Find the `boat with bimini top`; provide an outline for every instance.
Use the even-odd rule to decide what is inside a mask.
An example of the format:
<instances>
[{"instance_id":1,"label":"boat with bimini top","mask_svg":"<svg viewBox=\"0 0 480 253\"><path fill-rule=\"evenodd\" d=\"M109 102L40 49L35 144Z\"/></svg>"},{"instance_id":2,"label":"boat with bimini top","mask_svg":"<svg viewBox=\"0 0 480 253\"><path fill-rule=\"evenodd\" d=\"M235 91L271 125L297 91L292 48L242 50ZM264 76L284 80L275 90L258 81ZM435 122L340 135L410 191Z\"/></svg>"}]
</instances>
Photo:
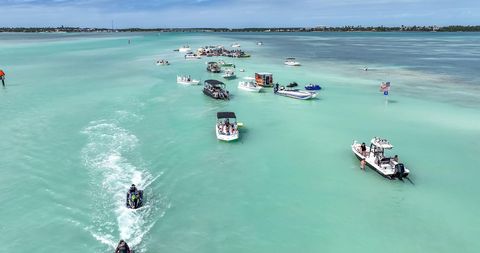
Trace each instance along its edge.
<instances>
[{"instance_id":1,"label":"boat with bimini top","mask_svg":"<svg viewBox=\"0 0 480 253\"><path fill-rule=\"evenodd\" d=\"M224 141L230 141L237 140L239 137L238 124L237 126L236 116L234 112L217 112L217 120L215 128L217 139Z\"/></svg>"},{"instance_id":2,"label":"boat with bimini top","mask_svg":"<svg viewBox=\"0 0 480 253\"><path fill-rule=\"evenodd\" d=\"M208 96L215 99L225 100L229 100L230 96L229 91L226 90L226 86L223 82L216 80L211 79L209 80L205 80L204 82L204 86L203 93Z\"/></svg>"}]
</instances>

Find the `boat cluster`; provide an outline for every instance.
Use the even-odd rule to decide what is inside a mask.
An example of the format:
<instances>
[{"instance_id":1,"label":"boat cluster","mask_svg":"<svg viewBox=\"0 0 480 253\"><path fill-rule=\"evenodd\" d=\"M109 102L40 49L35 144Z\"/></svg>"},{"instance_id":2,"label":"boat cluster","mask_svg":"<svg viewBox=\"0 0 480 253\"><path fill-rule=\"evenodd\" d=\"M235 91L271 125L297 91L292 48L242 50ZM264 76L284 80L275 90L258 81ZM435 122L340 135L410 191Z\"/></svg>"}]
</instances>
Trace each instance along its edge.
<instances>
[{"instance_id":1,"label":"boat cluster","mask_svg":"<svg viewBox=\"0 0 480 253\"><path fill-rule=\"evenodd\" d=\"M352 151L358 158L361 162L363 168L366 164L383 176L390 179L399 179L408 178L410 171L398 160L398 156L387 156L385 151L394 148L388 140L380 138L373 138L369 147L364 143L353 142L351 146ZM256 72L252 78L248 76L239 81L237 86L239 90L258 93L267 88L273 88L273 94L286 97L302 100L308 100L317 97L318 93L322 88L319 84L311 83L304 85L304 89L299 89L300 85L295 81L285 85L281 85L273 81L273 74L266 72ZM238 139L240 134L239 129L244 124L238 123L234 112L218 112L215 128L217 139L224 141L233 141ZM211 98L221 100L231 100L231 93L226 89L226 84L220 80L210 79L204 81L203 93ZM207 66L206 70L211 73L223 73L222 77L229 80L236 78L235 71L235 64L226 62L222 60L207 62ZM187 53L193 57L201 55L214 56L225 56L224 52L232 52L227 50L222 46L208 46L198 50L196 54ZM177 76L177 83L193 85L197 85L201 81L193 79L189 76ZM294 58L290 57L285 59L284 64L290 66L300 66L301 64ZM382 83L381 90L388 92L391 83Z\"/></svg>"},{"instance_id":2,"label":"boat cluster","mask_svg":"<svg viewBox=\"0 0 480 253\"><path fill-rule=\"evenodd\" d=\"M201 56L212 57L216 56L221 57L246 58L251 56L243 51L239 49L241 44L235 43L231 45L232 48L236 48L238 49L227 50L224 46L220 45L216 46L206 46L198 48L195 53L191 52L193 51L190 46L186 45L174 50L179 52L186 53L185 59L196 59Z\"/></svg>"}]
</instances>

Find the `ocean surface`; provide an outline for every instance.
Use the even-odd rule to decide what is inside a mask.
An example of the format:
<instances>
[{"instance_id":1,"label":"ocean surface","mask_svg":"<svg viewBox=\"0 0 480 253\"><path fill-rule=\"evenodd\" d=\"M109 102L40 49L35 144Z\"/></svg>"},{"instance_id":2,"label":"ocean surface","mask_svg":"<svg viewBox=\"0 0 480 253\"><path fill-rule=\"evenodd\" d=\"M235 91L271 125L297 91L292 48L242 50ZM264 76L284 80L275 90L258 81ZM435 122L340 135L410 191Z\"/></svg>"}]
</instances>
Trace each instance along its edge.
<instances>
[{"instance_id":1,"label":"ocean surface","mask_svg":"<svg viewBox=\"0 0 480 253\"><path fill-rule=\"evenodd\" d=\"M391 252L480 252L480 215L480 33L121 33L99 34L0 34L0 68L6 72L6 87L0 90L0 252L88 252L109 253L122 238L138 253L194 253ZM353 140L368 142L374 135L388 138L395 147L392 151L411 170L410 181L388 180L370 169L363 171L349 148ZM238 81L256 72L273 72L275 82L320 83L322 88L317 99L302 101L274 95L270 88L256 95L236 89ZM236 64L239 78L225 83L233 98L229 101L215 101L203 95L201 86L176 85L176 74L188 74L197 79L222 79L221 74L207 74L205 62L219 59ZM185 60L182 54L172 50L188 43L193 48L222 44L228 47L237 41L253 57L245 59L208 58ZM216 140L214 129L217 111L233 111L244 125L239 142L225 143ZM132 182L145 190L146 205L135 212L124 207L125 192ZM392 87L387 99L378 89L381 81L391 81ZM285 57L296 57L303 66L290 68L282 64ZM171 66L155 66L155 59L168 59Z\"/></svg>"}]
</instances>

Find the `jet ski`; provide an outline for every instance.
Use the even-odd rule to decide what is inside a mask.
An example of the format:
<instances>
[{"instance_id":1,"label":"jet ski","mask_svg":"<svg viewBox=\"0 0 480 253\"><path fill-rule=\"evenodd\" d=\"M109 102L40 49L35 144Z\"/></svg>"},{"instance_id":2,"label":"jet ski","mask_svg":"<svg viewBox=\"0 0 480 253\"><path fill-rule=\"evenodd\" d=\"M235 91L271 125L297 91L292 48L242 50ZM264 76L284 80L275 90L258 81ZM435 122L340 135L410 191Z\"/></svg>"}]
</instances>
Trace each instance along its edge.
<instances>
[{"instance_id":1,"label":"jet ski","mask_svg":"<svg viewBox=\"0 0 480 253\"><path fill-rule=\"evenodd\" d=\"M139 190L134 186L136 185L132 185L130 189L128 191L126 195L126 207L132 209L136 209L142 206L143 204L143 190Z\"/></svg>"},{"instance_id":2,"label":"jet ski","mask_svg":"<svg viewBox=\"0 0 480 253\"><path fill-rule=\"evenodd\" d=\"M120 240L119 244L118 244L116 249L115 252L116 253L134 253L134 251L130 249L126 242L124 240Z\"/></svg>"},{"instance_id":3,"label":"jet ski","mask_svg":"<svg viewBox=\"0 0 480 253\"><path fill-rule=\"evenodd\" d=\"M291 83L286 86L290 88L298 86L298 83L294 82Z\"/></svg>"}]
</instances>

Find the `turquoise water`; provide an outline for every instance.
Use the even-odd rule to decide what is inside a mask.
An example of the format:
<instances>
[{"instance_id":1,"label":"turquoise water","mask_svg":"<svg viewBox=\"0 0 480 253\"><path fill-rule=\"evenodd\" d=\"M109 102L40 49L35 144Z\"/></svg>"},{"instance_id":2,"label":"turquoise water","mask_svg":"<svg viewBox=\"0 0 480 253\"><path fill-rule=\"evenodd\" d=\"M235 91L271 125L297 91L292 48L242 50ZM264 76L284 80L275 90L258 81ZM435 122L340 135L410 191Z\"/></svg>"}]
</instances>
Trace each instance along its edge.
<instances>
[{"instance_id":1,"label":"turquoise water","mask_svg":"<svg viewBox=\"0 0 480 253\"><path fill-rule=\"evenodd\" d=\"M0 171L0 202L4 203L0 217L0 242L3 252L112 252L118 240L124 239L138 252L478 252L480 227L479 209L480 143L480 33L398 33L238 34L188 33L168 34L0 34L0 66L7 74L7 87L0 90ZM276 96L269 89L257 95L236 90L238 79L225 82L233 97L231 101L215 101L202 94L201 87L185 87L175 83L176 74L187 74L203 80L221 76L205 72L207 57L197 61L185 61L182 55L172 50L188 43L194 48L214 44L229 45L237 41L253 56L249 59L228 59L247 72L237 74L241 77L264 71L272 72L277 82L321 83L323 88L316 100L302 101ZM374 136L388 137L395 146L394 151L411 171L411 182L389 181L371 170L362 171L350 148L352 140L367 141ZM216 140L214 130L216 111L234 111L245 126L237 143L223 143ZM147 197L146 206L133 212L123 207L124 193L132 182L144 188ZM388 103L377 88L384 79L393 82ZM290 56L297 57L304 66L293 68L284 66L282 60ZM171 66L155 66L154 59L167 58ZM261 40L266 44L260 47L254 43ZM363 66L369 66L369 72L362 71Z\"/></svg>"}]
</instances>

